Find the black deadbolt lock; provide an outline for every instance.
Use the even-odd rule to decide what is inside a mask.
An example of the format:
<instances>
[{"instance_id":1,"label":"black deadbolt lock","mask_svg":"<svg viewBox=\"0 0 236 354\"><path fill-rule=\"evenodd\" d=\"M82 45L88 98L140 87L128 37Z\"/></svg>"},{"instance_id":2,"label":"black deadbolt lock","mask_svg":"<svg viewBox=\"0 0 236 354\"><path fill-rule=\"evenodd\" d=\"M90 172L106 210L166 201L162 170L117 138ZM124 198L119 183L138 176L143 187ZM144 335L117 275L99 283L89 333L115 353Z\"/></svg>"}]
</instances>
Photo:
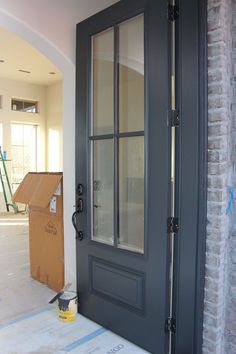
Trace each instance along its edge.
<instances>
[{"instance_id":1,"label":"black deadbolt lock","mask_svg":"<svg viewBox=\"0 0 236 354\"><path fill-rule=\"evenodd\" d=\"M82 184L78 184L77 187L77 194L78 196L82 196L83 194L83 185Z\"/></svg>"}]
</instances>

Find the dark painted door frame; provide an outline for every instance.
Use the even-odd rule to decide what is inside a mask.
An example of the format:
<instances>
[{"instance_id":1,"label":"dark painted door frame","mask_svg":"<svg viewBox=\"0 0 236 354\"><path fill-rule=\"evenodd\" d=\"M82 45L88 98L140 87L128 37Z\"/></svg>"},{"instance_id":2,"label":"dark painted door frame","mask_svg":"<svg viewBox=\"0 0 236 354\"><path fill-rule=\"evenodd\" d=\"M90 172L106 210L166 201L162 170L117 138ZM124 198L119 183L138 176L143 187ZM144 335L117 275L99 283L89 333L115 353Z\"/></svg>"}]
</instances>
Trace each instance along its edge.
<instances>
[{"instance_id":1,"label":"dark painted door frame","mask_svg":"<svg viewBox=\"0 0 236 354\"><path fill-rule=\"evenodd\" d=\"M202 354L202 337L204 290L205 258L206 216L207 146L207 16L207 0L178 0L180 14L177 25L177 88L178 106L181 118L181 127L177 133L178 179L176 211L180 221L180 230L176 239L175 278L175 295L174 304L176 319L175 354Z\"/></svg>"}]
</instances>

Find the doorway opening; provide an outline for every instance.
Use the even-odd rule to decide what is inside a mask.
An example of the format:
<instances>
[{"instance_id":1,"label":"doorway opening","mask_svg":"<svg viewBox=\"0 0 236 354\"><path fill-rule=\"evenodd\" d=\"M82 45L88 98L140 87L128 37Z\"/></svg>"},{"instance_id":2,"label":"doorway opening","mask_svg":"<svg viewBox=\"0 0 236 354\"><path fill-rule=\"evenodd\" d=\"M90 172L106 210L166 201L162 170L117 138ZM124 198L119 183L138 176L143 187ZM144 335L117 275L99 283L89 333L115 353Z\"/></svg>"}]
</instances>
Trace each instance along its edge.
<instances>
[{"instance_id":1,"label":"doorway opening","mask_svg":"<svg viewBox=\"0 0 236 354\"><path fill-rule=\"evenodd\" d=\"M0 112L0 143L2 155L1 161L0 222L1 264L2 268L1 277L1 299L5 305L0 318L1 322L28 310L32 310L47 304L55 291L47 286L47 280L42 278L42 269L37 273L32 269L31 236L29 232L29 209L26 202L16 203L17 208L13 208L11 202L11 193L14 194L28 173L56 173L63 172L63 76L60 70L43 55L20 37L4 28L0 28L0 34L2 46L0 68L1 105ZM37 252L43 257L40 247ZM63 277L64 275L64 262L63 264ZM18 53L22 53L19 57Z\"/></svg>"}]
</instances>

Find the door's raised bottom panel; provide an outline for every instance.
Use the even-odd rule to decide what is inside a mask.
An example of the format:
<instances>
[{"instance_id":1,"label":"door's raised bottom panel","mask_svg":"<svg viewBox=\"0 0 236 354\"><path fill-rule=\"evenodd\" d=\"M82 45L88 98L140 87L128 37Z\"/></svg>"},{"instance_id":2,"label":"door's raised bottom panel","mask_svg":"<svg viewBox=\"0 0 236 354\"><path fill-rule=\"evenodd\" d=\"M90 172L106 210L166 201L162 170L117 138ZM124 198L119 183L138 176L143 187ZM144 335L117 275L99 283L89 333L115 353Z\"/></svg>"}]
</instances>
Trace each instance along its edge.
<instances>
[{"instance_id":1,"label":"door's raised bottom panel","mask_svg":"<svg viewBox=\"0 0 236 354\"><path fill-rule=\"evenodd\" d=\"M119 302L119 305L122 304L129 307L134 310L144 312L144 290L145 276L143 273L135 272L132 270L94 257L90 257L89 260L90 264L91 274L90 284L92 292L105 297L112 301Z\"/></svg>"}]
</instances>

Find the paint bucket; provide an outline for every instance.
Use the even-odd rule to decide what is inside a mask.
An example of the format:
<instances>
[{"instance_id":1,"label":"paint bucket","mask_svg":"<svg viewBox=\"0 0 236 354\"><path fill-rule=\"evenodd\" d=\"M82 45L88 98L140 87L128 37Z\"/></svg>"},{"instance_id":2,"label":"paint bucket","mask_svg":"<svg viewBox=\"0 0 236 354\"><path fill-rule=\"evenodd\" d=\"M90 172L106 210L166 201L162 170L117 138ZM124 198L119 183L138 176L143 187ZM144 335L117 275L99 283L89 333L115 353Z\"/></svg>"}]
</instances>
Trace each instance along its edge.
<instances>
[{"instance_id":1,"label":"paint bucket","mask_svg":"<svg viewBox=\"0 0 236 354\"><path fill-rule=\"evenodd\" d=\"M58 316L61 321L66 322L70 322L75 320L76 319L77 309L77 295L75 292L65 291L58 299Z\"/></svg>"}]
</instances>

